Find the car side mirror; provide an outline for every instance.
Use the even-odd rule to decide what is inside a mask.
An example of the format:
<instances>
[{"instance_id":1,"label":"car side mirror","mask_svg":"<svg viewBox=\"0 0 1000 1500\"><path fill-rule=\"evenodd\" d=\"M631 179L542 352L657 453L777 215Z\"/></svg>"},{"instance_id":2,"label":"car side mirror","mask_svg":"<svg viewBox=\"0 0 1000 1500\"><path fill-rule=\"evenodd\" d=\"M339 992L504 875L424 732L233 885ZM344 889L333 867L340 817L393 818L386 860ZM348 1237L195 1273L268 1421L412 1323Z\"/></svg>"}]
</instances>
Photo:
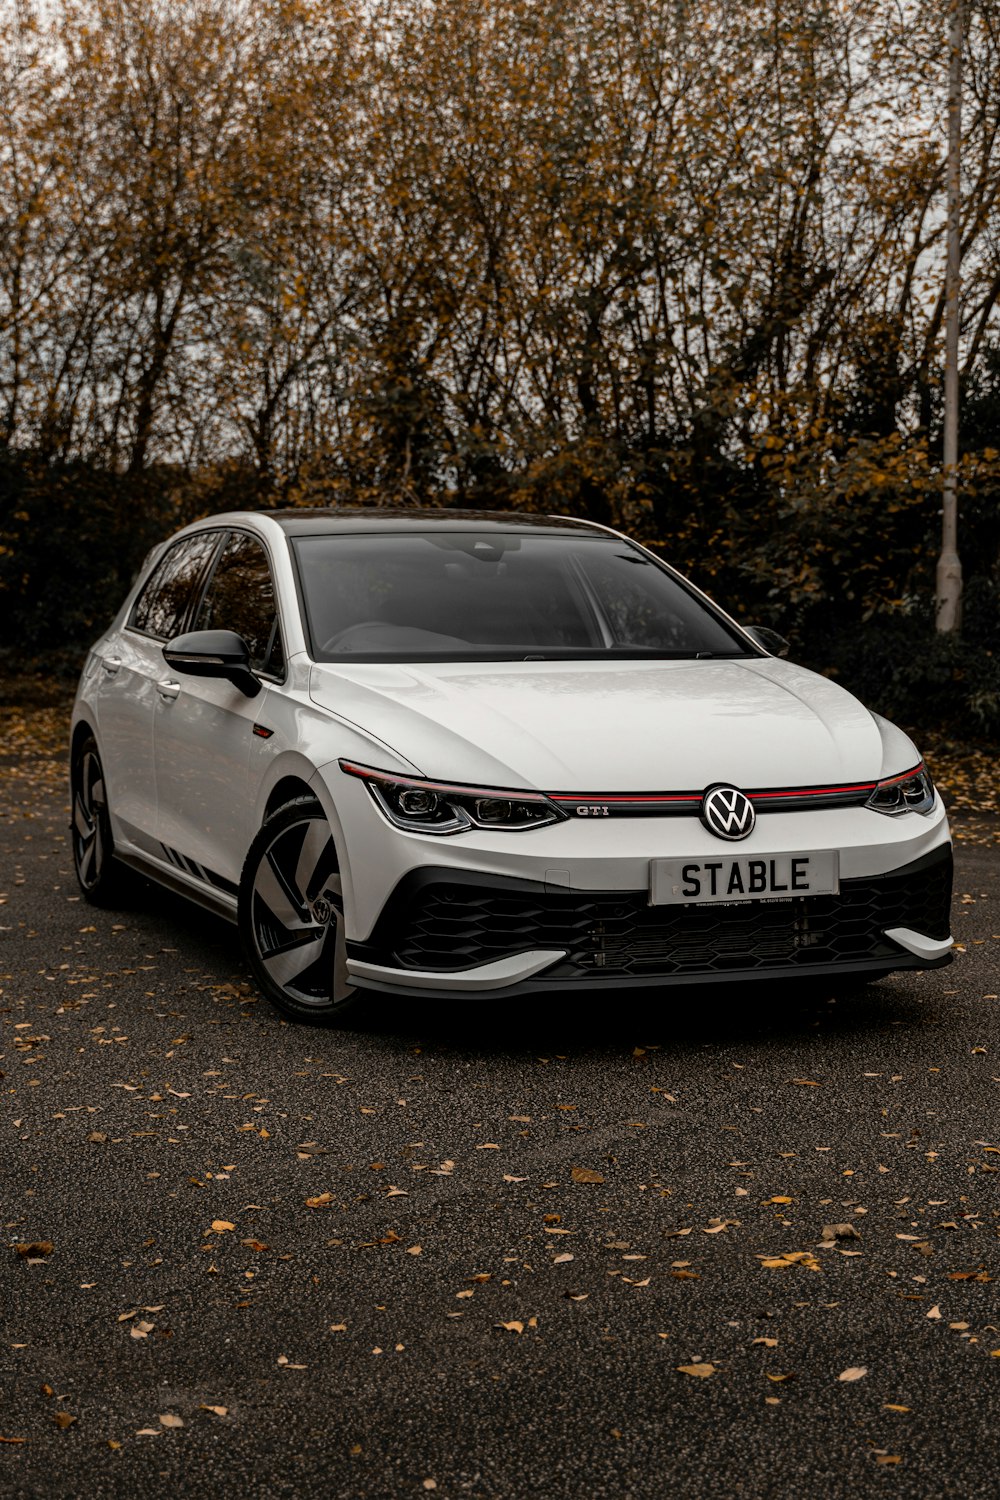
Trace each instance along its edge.
<instances>
[{"instance_id":1,"label":"car side mirror","mask_svg":"<svg viewBox=\"0 0 1000 1500\"><path fill-rule=\"evenodd\" d=\"M755 642L771 655L785 659L789 655L790 646L789 642L777 632L766 627L752 626L743 626L745 634L749 635Z\"/></svg>"},{"instance_id":2,"label":"car side mirror","mask_svg":"<svg viewBox=\"0 0 1000 1500\"><path fill-rule=\"evenodd\" d=\"M228 679L248 698L256 697L262 686L251 670L249 650L244 640L236 633L228 630L208 630L192 632L176 637L161 649L166 664L180 673L193 676Z\"/></svg>"}]
</instances>

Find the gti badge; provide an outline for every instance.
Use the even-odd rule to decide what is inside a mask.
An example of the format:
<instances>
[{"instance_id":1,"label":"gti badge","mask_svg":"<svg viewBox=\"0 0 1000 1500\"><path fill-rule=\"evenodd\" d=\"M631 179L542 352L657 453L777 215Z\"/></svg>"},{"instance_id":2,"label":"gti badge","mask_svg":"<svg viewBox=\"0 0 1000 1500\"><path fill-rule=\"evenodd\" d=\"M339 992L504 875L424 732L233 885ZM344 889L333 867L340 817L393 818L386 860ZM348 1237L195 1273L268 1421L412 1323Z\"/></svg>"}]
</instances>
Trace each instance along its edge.
<instances>
[{"instance_id":1,"label":"gti badge","mask_svg":"<svg viewBox=\"0 0 1000 1500\"><path fill-rule=\"evenodd\" d=\"M723 785L710 788L703 795L700 812L701 819L705 827L717 837L732 841L744 839L753 831L756 819L755 810L749 798L741 791L733 787Z\"/></svg>"}]
</instances>

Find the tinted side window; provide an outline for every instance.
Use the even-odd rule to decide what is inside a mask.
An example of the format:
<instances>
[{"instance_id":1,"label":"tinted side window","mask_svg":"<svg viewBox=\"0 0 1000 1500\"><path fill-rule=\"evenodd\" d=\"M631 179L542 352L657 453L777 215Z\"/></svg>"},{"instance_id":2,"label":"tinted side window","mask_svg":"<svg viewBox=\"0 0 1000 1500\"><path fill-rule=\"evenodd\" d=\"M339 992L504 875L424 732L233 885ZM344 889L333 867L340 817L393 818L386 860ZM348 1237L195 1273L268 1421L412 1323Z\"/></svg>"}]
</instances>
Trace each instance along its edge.
<instances>
[{"instance_id":1,"label":"tinted side window","mask_svg":"<svg viewBox=\"0 0 1000 1500\"><path fill-rule=\"evenodd\" d=\"M277 615L274 587L267 556L262 544L249 535L234 533L224 548L205 594L194 628L199 630L216 629L232 630L243 638L249 648L252 665L257 669L281 675L285 668Z\"/></svg>"},{"instance_id":2,"label":"tinted side window","mask_svg":"<svg viewBox=\"0 0 1000 1500\"><path fill-rule=\"evenodd\" d=\"M133 609L129 623L135 628L163 640L170 640L183 629L185 613L221 533L216 531L202 533L182 539L168 550L142 591Z\"/></svg>"}]
</instances>

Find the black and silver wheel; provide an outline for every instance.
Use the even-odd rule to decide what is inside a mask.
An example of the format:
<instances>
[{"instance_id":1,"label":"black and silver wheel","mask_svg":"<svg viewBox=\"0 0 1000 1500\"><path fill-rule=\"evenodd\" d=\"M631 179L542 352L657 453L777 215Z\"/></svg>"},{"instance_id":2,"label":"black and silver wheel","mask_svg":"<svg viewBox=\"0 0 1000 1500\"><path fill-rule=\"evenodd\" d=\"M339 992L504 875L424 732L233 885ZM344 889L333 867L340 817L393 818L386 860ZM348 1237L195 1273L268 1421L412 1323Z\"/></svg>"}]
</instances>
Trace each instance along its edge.
<instances>
[{"instance_id":1,"label":"black and silver wheel","mask_svg":"<svg viewBox=\"0 0 1000 1500\"><path fill-rule=\"evenodd\" d=\"M71 779L72 801L71 835L75 870L80 887L87 900L97 905L113 905L121 895L121 868L114 859L114 848L110 825L105 777L96 741L89 736L81 745L74 760Z\"/></svg>"},{"instance_id":2,"label":"black and silver wheel","mask_svg":"<svg viewBox=\"0 0 1000 1500\"><path fill-rule=\"evenodd\" d=\"M262 992L283 1013L295 1019L319 1022L337 1022L352 1008L358 993L348 980L342 887L335 847L328 823L317 801L300 797L269 816L252 843L244 867L239 890L239 926L249 965Z\"/></svg>"}]
</instances>

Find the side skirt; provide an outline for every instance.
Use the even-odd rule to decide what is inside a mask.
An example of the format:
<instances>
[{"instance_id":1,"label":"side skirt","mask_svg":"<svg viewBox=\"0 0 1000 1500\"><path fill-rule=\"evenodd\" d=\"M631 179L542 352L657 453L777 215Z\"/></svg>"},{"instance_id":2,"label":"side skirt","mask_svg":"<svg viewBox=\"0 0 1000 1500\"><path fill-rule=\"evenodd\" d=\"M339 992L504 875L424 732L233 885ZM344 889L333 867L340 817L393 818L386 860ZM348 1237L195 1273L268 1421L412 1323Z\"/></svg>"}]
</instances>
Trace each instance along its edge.
<instances>
[{"instance_id":1,"label":"side skirt","mask_svg":"<svg viewBox=\"0 0 1000 1500\"><path fill-rule=\"evenodd\" d=\"M114 858L174 893L192 901L235 925L237 921L237 903L235 897L195 881L194 877L188 877L133 850L127 851L116 849Z\"/></svg>"}]
</instances>

